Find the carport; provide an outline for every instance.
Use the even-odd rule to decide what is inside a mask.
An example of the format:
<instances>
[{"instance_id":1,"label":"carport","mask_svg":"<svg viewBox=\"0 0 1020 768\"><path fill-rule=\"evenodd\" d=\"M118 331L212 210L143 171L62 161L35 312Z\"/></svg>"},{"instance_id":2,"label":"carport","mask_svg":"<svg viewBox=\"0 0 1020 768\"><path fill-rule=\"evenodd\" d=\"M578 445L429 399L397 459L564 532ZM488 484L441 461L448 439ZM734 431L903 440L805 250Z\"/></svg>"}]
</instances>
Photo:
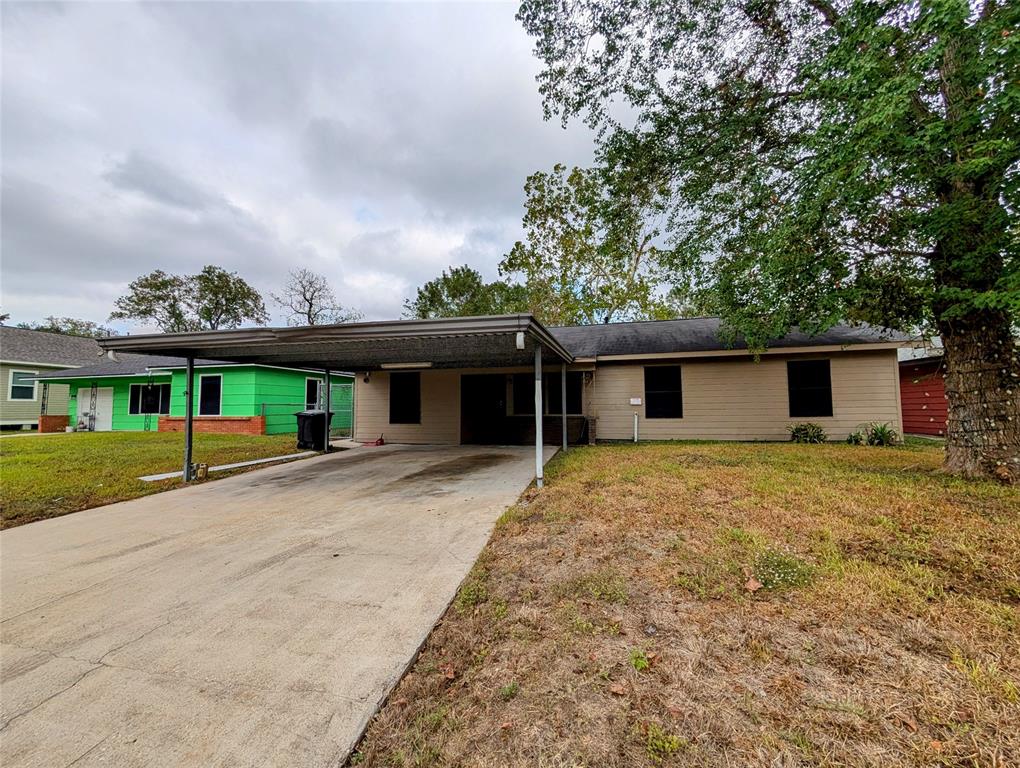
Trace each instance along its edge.
<instances>
[{"instance_id":1,"label":"carport","mask_svg":"<svg viewBox=\"0 0 1020 768\"><path fill-rule=\"evenodd\" d=\"M327 410L330 372L341 370L369 373L373 371L404 372L434 369L469 369L532 366L535 376L535 479L540 488L543 482L543 366L560 366L562 449L567 449L567 365L574 360L570 353L530 314L390 321L284 328L259 328L100 338L99 345L109 353L124 352L175 356L187 359L187 379L184 440L184 480L192 479L192 422L194 411L194 361L196 357L252 364L275 365L322 370L326 374Z\"/></svg>"}]
</instances>

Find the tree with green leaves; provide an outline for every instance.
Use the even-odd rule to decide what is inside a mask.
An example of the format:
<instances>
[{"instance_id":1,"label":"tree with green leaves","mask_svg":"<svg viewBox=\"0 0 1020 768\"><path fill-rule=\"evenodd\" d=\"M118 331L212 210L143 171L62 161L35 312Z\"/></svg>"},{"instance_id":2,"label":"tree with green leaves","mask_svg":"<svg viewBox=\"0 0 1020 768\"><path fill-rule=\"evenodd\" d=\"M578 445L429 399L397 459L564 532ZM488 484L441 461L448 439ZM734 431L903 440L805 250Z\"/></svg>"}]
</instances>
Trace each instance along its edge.
<instances>
[{"instance_id":1,"label":"tree with green leaves","mask_svg":"<svg viewBox=\"0 0 1020 768\"><path fill-rule=\"evenodd\" d=\"M158 270L140 277L131 283L127 294L117 299L110 319L132 319L153 323L164 333L236 328L246 322L264 324L269 319L263 301L258 291L236 273L209 265L196 275L174 275Z\"/></svg>"},{"instance_id":2,"label":"tree with green leaves","mask_svg":"<svg viewBox=\"0 0 1020 768\"><path fill-rule=\"evenodd\" d=\"M270 294L272 300L286 312L286 321L288 325L317 325L354 322L362 318L362 314L358 311L343 307L336 297L326 277L304 268L300 268L291 271L281 294Z\"/></svg>"},{"instance_id":3,"label":"tree with green leaves","mask_svg":"<svg viewBox=\"0 0 1020 768\"><path fill-rule=\"evenodd\" d=\"M20 328L81 337L94 338L119 335L118 331L112 328L93 321L67 317L48 316L44 322L19 322L16 327Z\"/></svg>"},{"instance_id":4,"label":"tree with green leaves","mask_svg":"<svg viewBox=\"0 0 1020 768\"><path fill-rule=\"evenodd\" d=\"M690 0L686 2L577 0L525 0L517 16L537 42L536 53L545 65L538 79L548 116L582 117L599 131L601 162L668 181L672 191L668 261L678 281L712 291L729 328L760 350L795 324L811 333L841 321L855 320L940 334L945 348L949 410L945 468L962 474L1020 480L1020 364L1015 333L1020 309L1020 3L997 0Z\"/></svg>"},{"instance_id":5,"label":"tree with green leaves","mask_svg":"<svg viewBox=\"0 0 1020 768\"><path fill-rule=\"evenodd\" d=\"M464 265L444 270L440 276L419 287L413 300L407 300L404 305L406 316L425 319L430 318L508 314L527 311L528 306L523 286L500 281L485 282L478 271Z\"/></svg>"},{"instance_id":6,"label":"tree with green leaves","mask_svg":"<svg viewBox=\"0 0 1020 768\"><path fill-rule=\"evenodd\" d=\"M260 293L235 272L230 272L219 267L210 265L203 268L201 272L188 278L188 305L202 328L211 330L235 328L246 322L264 325L269 318Z\"/></svg>"},{"instance_id":7,"label":"tree with green leaves","mask_svg":"<svg viewBox=\"0 0 1020 768\"><path fill-rule=\"evenodd\" d=\"M665 207L664 187L651 177L635 178L633 174L613 174L606 168L568 170L560 163L549 172L535 172L526 181L525 241L518 241L500 263L501 274L519 275L526 288L530 310L545 323L557 325L586 324L673 316L673 311L662 295L657 243Z\"/></svg>"},{"instance_id":8,"label":"tree with green leaves","mask_svg":"<svg viewBox=\"0 0 1020 768\"><path fill-rule=\"evenodd\" d=\"M130 283L127 294L118 298L115 302L116 309L110 314L110 320L137 320L154 324L163 333L174 333L198 330L201 326L197 319L190 314L188 308L188 278L166 273L160 269L138 278Z\"/></svg>"}]
</instances>

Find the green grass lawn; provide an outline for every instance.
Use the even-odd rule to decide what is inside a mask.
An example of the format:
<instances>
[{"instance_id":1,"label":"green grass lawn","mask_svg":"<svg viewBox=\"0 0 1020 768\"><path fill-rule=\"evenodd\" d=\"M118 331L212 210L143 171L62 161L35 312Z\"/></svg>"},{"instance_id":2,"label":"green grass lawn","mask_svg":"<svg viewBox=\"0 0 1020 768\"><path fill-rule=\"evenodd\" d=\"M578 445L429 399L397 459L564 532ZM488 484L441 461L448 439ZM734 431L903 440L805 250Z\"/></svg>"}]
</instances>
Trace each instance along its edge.
<instances>
[{"instance_id":1,"label":"green grass lawn","mask_svg":"<svg viewBox=\"0 0 1020 768\"><path fill-rule=\"evenodd\" d=\"M584 446L550 461L543 491L529 490L502 518L469 577L410 669L370 727L349 764L361 766L448 766L657 768L661 766L1020 766L1020 491L990 482L968 482L940 473L941 445L913 440L895 448L837 445L702 443Z\"/></svg>"},{"instance_id":2,"label":"green grass lawn","mask_svg":"<svg viewBox=\"0 0 1020 768\"><path fill-rule=\"evenodd\" d=\"M0 526L8 527L154 493L181 485L180 479L147 483L136 479L144 475L180 470L183 462L183 436L177 433L139 432L107 432L0 437ZM288 454L296 452L294 435L253 436L209 434L196 434L194 448L194 462L216 465Z\"/></svg>"}]
</instances>

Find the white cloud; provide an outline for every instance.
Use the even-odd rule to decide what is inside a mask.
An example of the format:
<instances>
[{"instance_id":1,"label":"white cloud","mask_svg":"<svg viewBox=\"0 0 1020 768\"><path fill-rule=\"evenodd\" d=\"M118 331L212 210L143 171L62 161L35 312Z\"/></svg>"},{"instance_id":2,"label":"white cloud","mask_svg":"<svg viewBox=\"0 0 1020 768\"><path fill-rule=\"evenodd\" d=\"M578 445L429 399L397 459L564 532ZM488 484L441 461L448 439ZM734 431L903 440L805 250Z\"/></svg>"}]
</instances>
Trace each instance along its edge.
<instances>
[{"instance_id":1,"label":"white cloud","mask_svg":"<svg viewBox=\"0 0 1020 768\"><path fill-rule=\"evenodd\" d=\"M15 322L69 314L103 321L130 280L155 268L187 273L211 262L240 273L265 293L277 289L290 269L302 265L328 275L341 299L373 318L398 316L413 288L452 264L468 263L495 278L497 261L519 235L525 176L558 161L581 164L591 159L590 135L542 121L529 41L513 18L515 6L454 4L66 4L5 3L2 33L2 277L0 301Z\"/></svg>"}]
</instances>

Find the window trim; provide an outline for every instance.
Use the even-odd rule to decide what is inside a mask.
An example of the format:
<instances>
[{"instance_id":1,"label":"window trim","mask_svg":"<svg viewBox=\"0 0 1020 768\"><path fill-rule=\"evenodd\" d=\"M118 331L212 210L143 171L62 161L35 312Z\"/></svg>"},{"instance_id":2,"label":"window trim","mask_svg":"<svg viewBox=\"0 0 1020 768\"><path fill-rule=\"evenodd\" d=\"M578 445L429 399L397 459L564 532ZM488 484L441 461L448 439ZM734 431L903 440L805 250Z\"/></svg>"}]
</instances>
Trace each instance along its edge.
<instances>
[{"instance_id":1,"label":"window trim","mask_svg":"<svg viewBox=\"0 0 1020 768\"><path fill-rule=\"evenodd\" d=\"M788 398L788 417L791 419L834 418L836 412L833 394L832 369L832 358L826 357L811 357L804 359L791 359L786 361L787 390ZM829 398L829 413L825 415L813 414L809 414L793 415L793 389L790 374L790 367L791 363L805 363L807 362L826 362L829 376L829 384L828 388Z\"/></svg>"},{"instance_id":2,"label":"window trim","mask_svg":"<svg viewBox=\"0 0 1020 768\"><path fill-rule=\"evenodd\" d=\"M12 402L26 403L31 402L36 402L38 399L38 388L39 382L36 380L32 381L31 385L33 389L33 393L31 398L13 398L13 386L23 387L28 385L22 384L14 385L14 373L28 374L32 376L38 376L40 371L34 370L18 369L10 368L8 374L8 384L7 399Z\"/></svg>"},{"instance_id":3,"label":"window trim","mask_svg":"<svg viewBox=\"0 0 1020 768\"><path fill-rule=\"evenodd\" d=\"M304 396L305 410L318 409L320 404L324 405L322 393L324 386L324 382L322 378L311 376L307 376L305 379ZM317 382L316 390L317 390L315 403L310 408L308 404L308 381L313 381Z\"/></svg>"},{"instance_id":4,"label":"window trim","mask_svg":"<svg viewBox=\"0 0 1020 768\"><path fill-rule=\"evenodd\" d=\"M199 374L198 397L196 401L197 416L222 416L223 384L223 378L222 374ZM216 414L202 413L202 381L207 378L216 378L220 379L220 383L219 400Z\"/></svg>"},{"instance_id":5,"label":"window trim","mask_svg":"<svg viewBox=\"0 0 1020 768\"><path fill-rule=\"evenodd\" d=\"M644 418L654 420L679 420L684 418L683 366L678 364L657 364L642 366L642 387ZM650 391L655 394L674 393L679 393L679 416L648 416L648 395ZM671 389L667 390L649 390L647 386L647 370L651 368L676 368L679 373L679 378L680 388L676 390Z\"/></svg>"},{"instance_id":6,"label":"window trim","mask_svg":"<svg viewBox=\"0 0 1020 768\"><path fill-rule=\"evenodd\" d=\"M388 384L388 424L393 425L422 425L422 377L420 371L405 371L403 372L390 372ZM418 384L418 401L417 412L418 416L417 421L393 421L393 382L395 376L416 376Z\"/></svg>"},{"instance_id":7,"label":"window trim","mask_svg":"<svg viewBox=\"0 0 1020 768\"><path fill-rule=\"evenodd\" d=\"M159 416L168 416L170 413L172 390L171 382L149 382L145 383L129 383L128 416L150 416L154 415ZM131 411L133 396L133 389L136 387L142 388L147 386L162 387L168 387L167 406L168 412L164 413L160 410L153 412L146 412L141 410L142 398L141 391L139 394L139 411L136 413ZM160 404L162 404L162 394L160 397Z\"/></svg>"}]
</instances>

